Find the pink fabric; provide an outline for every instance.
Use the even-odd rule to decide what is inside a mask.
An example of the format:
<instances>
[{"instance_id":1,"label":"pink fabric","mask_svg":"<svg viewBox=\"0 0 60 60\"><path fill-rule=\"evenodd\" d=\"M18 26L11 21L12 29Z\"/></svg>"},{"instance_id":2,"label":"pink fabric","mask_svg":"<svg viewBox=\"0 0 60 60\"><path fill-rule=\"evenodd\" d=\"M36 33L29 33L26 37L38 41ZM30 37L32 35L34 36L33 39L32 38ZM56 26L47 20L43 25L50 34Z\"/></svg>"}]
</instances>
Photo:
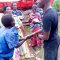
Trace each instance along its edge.
<instances>
[{"instance_id":1,"label":"pink fabric","mask_svg":"<svg viewBox=\"0 0 60 60\"><path fill-rule=\"evenodd\" d=\"M39 22L41 19L41 17L39 13L35 13L35 14L32 12L31 12L29 21L30 23L34 20L32 19L38 18Z\"/></svg>"},{"instance_id":2,"label":"pink fabric","mask_svg":"<svg viewBox=\"0 0 60 60\"><path fill-rule=\"evenodd\" d=\"M37 37L39 36L36 35L32 37L30 41L31 46L36 46L34 45L41 46L42 42L42 40ZM39 27L35 27L31 32L31 33L35 32L41 28Z\"/></svg>"},{"instance_id":3,"label":"pink fabric","mask_svg":"<svg viewBox=\"0 0 60 60\"><path fill-rule=\"evenodd\" d=\"M19 48L15 48L14 51L13 60L20 60L20 53Z\"/></svg>"},{"instance_id":4,"label":"pink fabric","mask_svg":"<svg viewBox=\"0 0 60 60\"><path fill-rule=\"evenodd\" d=\"M31 46L36 46L34 45L40 46L42 44L42 40L37 37L39 36L36 35L32 37L31 36L30 45ZM34 23L33 19L37 18L40 22L41 21L41 17L39 13L35 13L34 15L33 11L30 15L30 19L29 22L33 24ZM34 26L32 30L31 33L35 32L41 28L37 26L35 28Z\"/></svg>"}]
</instances>

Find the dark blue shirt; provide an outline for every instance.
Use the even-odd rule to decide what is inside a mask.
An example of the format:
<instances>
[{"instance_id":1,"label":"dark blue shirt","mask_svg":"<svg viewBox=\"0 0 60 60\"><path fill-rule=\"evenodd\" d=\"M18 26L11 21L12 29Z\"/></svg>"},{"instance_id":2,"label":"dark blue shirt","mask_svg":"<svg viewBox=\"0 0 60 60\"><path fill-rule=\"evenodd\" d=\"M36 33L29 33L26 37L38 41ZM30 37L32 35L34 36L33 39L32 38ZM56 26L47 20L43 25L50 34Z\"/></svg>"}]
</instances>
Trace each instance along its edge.
<instances>
[{"instance_id":1,"label":"dark blue shirt","mask_svg":"<svg viewBox=\"0 0 60 60\"><path fill-rule=\"evenodd\" d=\"M17 35L18 35L17 31L15 27L10 28L12 29L2 28L0 30L0 57L5 58L11 58L13 56L14 48L18 45L19 41Z\"/></svg>"},{"instance_id":2,"label":"dark blue shirt","mask_svg":"<svg viewBox=\"0 0 60 60\"><path fill-rule=\"evenodd\" d=\"M12 13L14 15L21 16L22 14L23 13L19 10L13 10Z\"/></svg>"},{"instance_id":3,"label":"dark blue shirt","mask_svg":"<svg viewBox=\"0 0 60 60\"><path fill-rule=\"evenodd\" d=\"M44 15L43 20L43 28L45 32L49 32L50 30L50 34L49 39L44 41L44 46L55 47L58 45L58 15L56 10L52 8L51 8L47 10Z\"/></svg>"}]
</instances>

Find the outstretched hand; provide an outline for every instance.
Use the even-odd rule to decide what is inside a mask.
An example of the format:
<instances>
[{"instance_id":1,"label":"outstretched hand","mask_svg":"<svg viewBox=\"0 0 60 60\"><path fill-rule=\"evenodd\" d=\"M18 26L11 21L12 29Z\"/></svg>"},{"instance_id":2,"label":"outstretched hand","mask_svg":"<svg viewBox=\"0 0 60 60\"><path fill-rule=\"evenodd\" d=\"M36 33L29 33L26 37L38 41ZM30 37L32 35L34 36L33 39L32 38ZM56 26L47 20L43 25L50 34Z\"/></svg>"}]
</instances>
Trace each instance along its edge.
<instances>
[{"instance_id":1,"label":"outstretched hand","mask_svg":"<svg viewBox=\"0 0 60 60\"><path fill-rule=\"evenodd\" d=\"M27 37L23 37L22 39L21 37L19 41L26 40Z\"/></svg>"},{"instance_id":2,"label":"outstretched hand","mask_svg":"<svg viewBox=\"0 0 60 60\"><path fill-rule=\"evenodd\" d=\"M37 31L24 37L19 39L21 40L19 41L24 40L26 41L26 40L31 38L33 36L37 34L42 31L41 29Z\"/></svg>"},{"instance_id":3,"label":"outstretched hand","mask_svg":"<svg viewBox=\"0 0 60 60\"><path fill-rule=\"evenodd\" d=\"M26 36L26 39L29 39L33 36L41 32L43 30L41 29L31 34Z\"/></svg>"}]
</instances>

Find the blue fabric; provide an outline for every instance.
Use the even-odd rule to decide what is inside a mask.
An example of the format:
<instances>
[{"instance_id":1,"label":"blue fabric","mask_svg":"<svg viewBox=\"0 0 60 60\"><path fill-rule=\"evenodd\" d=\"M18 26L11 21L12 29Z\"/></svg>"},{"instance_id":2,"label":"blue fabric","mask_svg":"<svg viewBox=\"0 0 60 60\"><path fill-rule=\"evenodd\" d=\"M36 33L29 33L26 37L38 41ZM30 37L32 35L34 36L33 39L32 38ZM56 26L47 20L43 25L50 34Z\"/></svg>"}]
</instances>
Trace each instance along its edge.
<instances>
[{"instance_id":1,"label":"blue fabric","mask_svg":"<svg viewBox=\"0 0 60 60\"><path fill-rule=\"evenodd\" d=\"M8 57L8 59L12 57L13 55L14 49L18 44L19 41L17 35L18 35L17 31L15 27L10 28L12 29L2 28L0 30L0 57L5 58L7 59Z\"/></svg>"},{"instance_id":2,"label":"blue fabric","mask_svg":"<svg viewBox=\"0 0 60 60\"><path fill-rule=\"evenodd\" d=\"M9 49L11 49L15 48L18 44L19 40L18 39L18 34L16 29L12 28L9 32L6 33L5 38L8 45Z\"/></svg>"},{"instance_id":3,"label":"blue fabric","mask_svg":"<svg viewBox=\"0 0 60 60\"><path fill-rule=\"evenodd\" d=\"M12 13L14 15L21 16L22 14L20 10L13 10Z\"/></svg>"},{"instance_id":4,"label":"blue fabric","mask_svg":"<svg viewBox=\"0 0 60 60\"><path fill-rule=\"evenodd\" d=\"M55 9L51 8L47 10L44 15L43 20L43 28L45 32L50 32L50 34L49 39L44 41L46 44L48 41L48 44L53 41L55 41L55 44L58 44L58 39L59 41L58 37L59 39L58 32L58 15ZM52 15L52 13L53 13L53 14Z\"/></svg>"},{"instance_id":5,"label":"blue fabric","mask_svg":"<svg viewBox=\"0 0 60 60\"><path fill-rule=\"evenodd\" d=\"M44 60L57 60L58 52L58 48L59 44L58 43L60 39L59 40L58 31L58 15L55 9L51 8L47 10L44 15L43 20L43 30L46 32L50 32L50 35L48 40L44 40Z\"/></svg>"},{"instance_id":6,"label":"blue fabric","mask_svg":"<svg viewBox=\"0 0 60 60\"><path fill-rule=\"evenodd\" d=\"M4 58L0 58L0 60L10 60L5 58Z\"/></svg>"},{"instance_id":7,"label":"blue fabric","mask_svg":"<svg viewBox=\"0 0 60 60\"><path fill-rule=\"evenodd\" d=\"M31 22L30 27L31 28L38 27L42 28L42 24L32 24Z\"/></svg>"},{"instance_id":8,"label":"blue fabric","mask_svg":"<svg viewBox=\"0 0 60 60\"><path fill-rule=\"evenodd\" d=\"M44 60L58 60L58 47L56 47L53 49L52 49L48 46L46 47L44 47Z\"/></svg>"}]
</instances>

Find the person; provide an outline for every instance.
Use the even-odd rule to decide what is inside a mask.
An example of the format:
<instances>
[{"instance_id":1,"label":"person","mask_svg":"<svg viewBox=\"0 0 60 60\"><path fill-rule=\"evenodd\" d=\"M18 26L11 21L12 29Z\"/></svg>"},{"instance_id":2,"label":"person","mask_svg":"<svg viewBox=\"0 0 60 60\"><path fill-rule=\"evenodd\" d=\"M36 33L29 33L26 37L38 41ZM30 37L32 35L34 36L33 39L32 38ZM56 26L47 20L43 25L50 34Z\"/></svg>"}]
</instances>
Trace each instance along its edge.
<instances>
[{"instance_id":1,"label":"person","mask_svg":"<svg viewBox=\"0 0 60 60\"><path fill-rule=\"evenodd\" d=\"M15 23L18 29L18 33L20 38L26 36L26 32L22 23L21 19L23 19L23 15L21 11L19 10L17 10L17 4L14 2L12 5L13 9L12 12L14 19L15 17L15 22L17 23ZM20 47L20 55L18 55L24 58L30 58L30 53L28 47L27 42L24 42ZM15 56L17 55L16 53ZM17 56L16 58L18 58ZM22 17L21 18L21 16L22 16Z\"/></svg>"},{"instance_id":2,"label":"person","mask_svg":"<svg viewBox=\"0 0 60 60\"><path fill-rule=\"evenodd\" d=\"M3 9L3 13L0 14L0 27L3 27L3 24L1 23L1 19L4 14L12 14L12 11L10 7L8 6L4 6Z\"/></svg>"},{"instance_id":3,"label":"person","mask_svg":"<svg viewBox=\"0 0 60 60\"><path fill-rule=\"evenodd\" d=\"M12 15L12 11L11 8L9 6L4 6L3 10L4 10L4 14L11 14L11 15L14 16ZM18 58L15 58L16 60L20 59L20 54L19 54L20 53L18 48L15 48L14 55L13 57L17 57L18 56ZM17 28L16 26L16 21L15 21L15 27ZM15 55L15 53L18 53ZM11 59L14 59L14 58L11 58ZM20 33L22 33L20 32ZM14 18L14 17L13 17ZM14 19L15 20L15 19ZM20 21L19 21L20 22ZM18 30L18 29L17 29ZM19 35L19 34L18 34ZM19 38L19 37L18 37ZM21 38L21 37L20 38Z\"/></svg>"},{"instance_id":4,"label":"person","mask_svg":"<svg viewBox=\"0 0 60 60\"><path fill-rule=\"evenodd\" d=\"M8 60L13 56L14 48L18 48L20 46L25 42L23 41L27 41L25 40L26 38L19 39L22 41L19 41L18 38L17 34L18 35L15 25L14 18L13 19L12 15L5 14L4 16L3 14L1 21L4 26L4 28L3 26L0 30L0 60Z\"/></svg>"},{"instance_id":5,"label":"person","mask_svg":"<svg viewBox=\"0 0 60 60\"><path fill-rule=\"evenodd\" d=\"M44 60L58 60L58 51L59 45L58 40L59 42L58 29L58 16L57 12L50 4L50 0L37 0L38 4L39 2L39 7L43 9L44 14L43 19L43 33L45 34L41 35L42 34L38 35L40 39L44 40Z\"/></svg>"},{"instance_id":6,"label":"person","mask_svg":"<svg viewBox=\"0 0 60 60\"><path fill-rule=\"evenodd\" d=\"M4 14L12 14L12 12L11 7L7 6L4 6L3 9Z\"/></svg>"},{"instance_id":7,"label":"person","mask_svg":"<svg viewBox=\"0 0 60 60\"><path fill-rule=\"evenodd\" d=\"M30 29L31 33L35 32L40 29L42 29L42 23L41 16L38 12L37 14L37 5L33 5L32 10L32 12L30 14L30 21L29 19L30 23ZM39 60L41 58L37 58L37 56L36 52L37 54L36 49L37 46L41 47L42 43L42 40L39 39L37 35L38 34L35 35L32 37L31 38L29 46L31 46L33 49L33 54L36 60ZM42 33L41 32L41 34L42 34Z\"/></svg>"},{"instance_id":8,"label":"person","mask_svg":"<svg viewBox=\"0 0 60 60\"><path fill-rule=\"evenodd\" d=\"M17 9L17 3L13 2L12 5L12 10L13 8L12 14L14 15L21 16L22 14L22 12L21 11Z\"/></svg>"},{"instance_id":9,"label":"person","mask_svg":"<svg viewBox=\"0 0 60 60\"><path fill-rule=\"evenodd\" d=\"M37 12L40 13L42 19L43 15L43 9L38 7L37 8ZM33 3L38 6L39 5L38 2Z\"/></svg>"}]
</instances>

